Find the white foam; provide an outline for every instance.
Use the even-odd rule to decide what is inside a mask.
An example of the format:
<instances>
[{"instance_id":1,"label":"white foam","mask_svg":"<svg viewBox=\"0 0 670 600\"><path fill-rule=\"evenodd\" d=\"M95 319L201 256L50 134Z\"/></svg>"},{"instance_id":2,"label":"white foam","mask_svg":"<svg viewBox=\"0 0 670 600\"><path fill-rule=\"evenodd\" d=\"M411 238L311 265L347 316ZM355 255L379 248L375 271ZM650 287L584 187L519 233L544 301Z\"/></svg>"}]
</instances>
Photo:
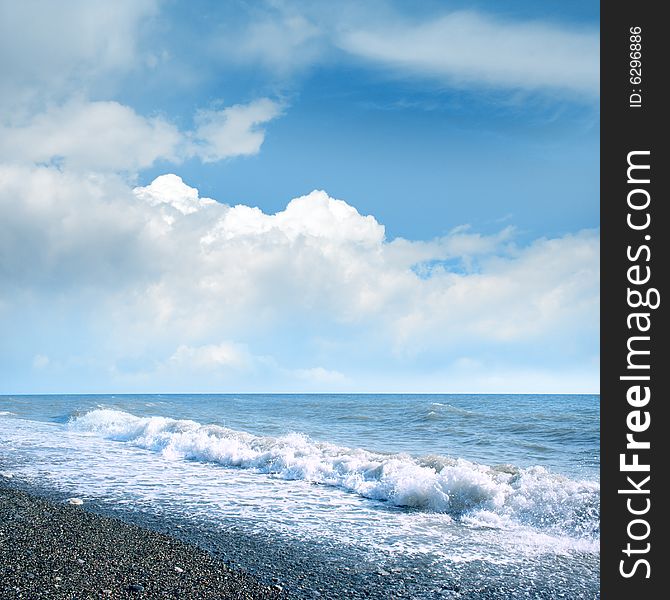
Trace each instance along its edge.
<instances>
[{"instance_id":1,"label":"white foam","mask_svg":"<svg viewBox=\"0 0 670 600\"><path fill-rule=\"evenodd\" d=\"M541 467L521 469L508 465L494 467L442 456L413 457L406 454L382 454L315 441L302 434L295 433L279 437L263 437L219 426L162 417L140 417L118 410L98 409L73 418L69 425L71 430L88 435L97 435L158 453L172 460L189 459L255 471L288 480L299 480L341 488L364 497L429 512L442 513L490 527L507 527L510 523L526 525L548 532L593 540L598 535L599 517L599 484L589 481L575 481L552 473Z\"/></svg>"}]
</instances>

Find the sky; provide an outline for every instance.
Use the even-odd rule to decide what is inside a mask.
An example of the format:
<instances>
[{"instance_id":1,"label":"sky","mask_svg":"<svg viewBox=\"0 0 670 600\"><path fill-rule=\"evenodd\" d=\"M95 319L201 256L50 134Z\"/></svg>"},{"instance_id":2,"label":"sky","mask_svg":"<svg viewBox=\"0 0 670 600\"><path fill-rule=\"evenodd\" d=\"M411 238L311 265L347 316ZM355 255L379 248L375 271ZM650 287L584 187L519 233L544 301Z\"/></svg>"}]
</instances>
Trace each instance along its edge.
<instances>
[{"instance_id":1,"label":"sky","mask_svg":"<svg viewBox=\"0 0 670 600\"><path fill-rule=\"evenodd\" d=\"M337 392L472 393L598 393L599 380L599 2L460 2L372 0L365 2L119 0L112 2L0 1L0 393Z\"/></svg>"}]
</instances>

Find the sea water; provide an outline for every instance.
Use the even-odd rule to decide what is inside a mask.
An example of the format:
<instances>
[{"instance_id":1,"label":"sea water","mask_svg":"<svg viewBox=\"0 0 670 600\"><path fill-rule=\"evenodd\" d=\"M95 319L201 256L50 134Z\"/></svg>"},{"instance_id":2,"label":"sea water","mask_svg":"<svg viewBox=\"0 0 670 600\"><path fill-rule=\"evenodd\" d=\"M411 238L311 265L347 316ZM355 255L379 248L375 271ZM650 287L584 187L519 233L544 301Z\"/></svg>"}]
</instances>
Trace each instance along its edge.
<instances>
[{"instance_id":1,"label":"sea water","mask_svg":"<svg viewBox=\"0 0 670 600\"><path fill-rule=\"evenodd\" d=\"M366 549L383 562L392 556L429 558L434 567L430 577L457 578L475 563L477 573L510 573L532 598L533 586L567 597L597 598L599 583L599 396L587 395L191 395L63 396L0 396L0 468L4 475L78 497L160 514L171 514L214 526L232 523L249 531L286 536L298 543L327 542L333 547Z\"/></svg>"}]
</instances>

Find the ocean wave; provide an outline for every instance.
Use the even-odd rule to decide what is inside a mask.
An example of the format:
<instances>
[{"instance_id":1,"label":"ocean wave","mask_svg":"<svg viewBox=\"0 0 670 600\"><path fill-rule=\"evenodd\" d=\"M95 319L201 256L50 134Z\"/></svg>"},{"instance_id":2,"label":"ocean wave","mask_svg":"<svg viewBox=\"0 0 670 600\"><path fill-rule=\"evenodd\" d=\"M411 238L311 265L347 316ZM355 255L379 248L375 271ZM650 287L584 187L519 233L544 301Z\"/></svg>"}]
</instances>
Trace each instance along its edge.
<instances>
[{"instance_id":1,"label":"ocean wave","mask_svg":"<svg viewBox=\"0 0 670 600\"><path fill-rule=\"evenodd\" d=\"M472 519L473 515L495 515L499 522L509 521L573 537L597 539L599 530L599 486L597 482L573 480L550 472L542 467L519 468L512 465L487 466L462 459L436 455L416 457L406 454L383 454L316 441L301 433L294 433L278 437L260 436L219 426L162 417L139 417L126 412L110 409L97 409L70 419L70 430L100 436L159 453L170 459L186 459L210 462L227 467L247 469L289 480L301 480L340 488L364 497L418 510L446 513L456 518L466 517Z\"/></svg>"},{"instance_id":2,"label":"ocean wave","mask_svg":"<svg viewBox=\"0 0 670 600\"><path fill-rule=\"evenodd\" d=\"M476 412L462 408L454 406L448 403L433 402L430 406L431 406L432 410L445 413L450 413L459 415L464 416L479 416Z\"/></svg>"},{"instance_id":3,"label":"ocean wave","mask_svg":"<svg viewBox=\"0 0 670 600\"><path fill-rule=\"evenodd\" d=\"M405 417L408 422L417 424L444 421L448 422L452 421L456 418L473 420L480 419L485 417L479 413L451 405L447 403L433 402L427 407L422 406L417 408L417 412L414 414L409 413Z\"/></svg>"}]
</instances>

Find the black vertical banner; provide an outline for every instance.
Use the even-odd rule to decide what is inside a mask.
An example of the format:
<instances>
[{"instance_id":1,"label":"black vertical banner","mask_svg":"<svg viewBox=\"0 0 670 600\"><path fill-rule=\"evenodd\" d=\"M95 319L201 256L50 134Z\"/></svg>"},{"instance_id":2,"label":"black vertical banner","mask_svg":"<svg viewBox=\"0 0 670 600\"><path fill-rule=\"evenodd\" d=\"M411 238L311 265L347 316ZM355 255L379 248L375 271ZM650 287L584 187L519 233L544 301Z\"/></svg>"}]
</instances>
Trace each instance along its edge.
<instances>
[{"instance_id":1,"label":"black vertical banner","mask_svg":"<svg viewBox=\"0 0 670 600\"><path fill-rule=\"evenodd\" d=\"M660 11L664 4L647 0L627 3L602 2L601 29L601 274L601 586L603 598L667 598L670 546L666 516L670 510L670 454L669 450L670 426L667 416L669 359L666 312L670 297L666 283L670 252L668 222L665 216L670 174L666 135L670 102L664 91L670 78L667 61L670 56L668 26Z\"/></svg>"}]
</instances>

